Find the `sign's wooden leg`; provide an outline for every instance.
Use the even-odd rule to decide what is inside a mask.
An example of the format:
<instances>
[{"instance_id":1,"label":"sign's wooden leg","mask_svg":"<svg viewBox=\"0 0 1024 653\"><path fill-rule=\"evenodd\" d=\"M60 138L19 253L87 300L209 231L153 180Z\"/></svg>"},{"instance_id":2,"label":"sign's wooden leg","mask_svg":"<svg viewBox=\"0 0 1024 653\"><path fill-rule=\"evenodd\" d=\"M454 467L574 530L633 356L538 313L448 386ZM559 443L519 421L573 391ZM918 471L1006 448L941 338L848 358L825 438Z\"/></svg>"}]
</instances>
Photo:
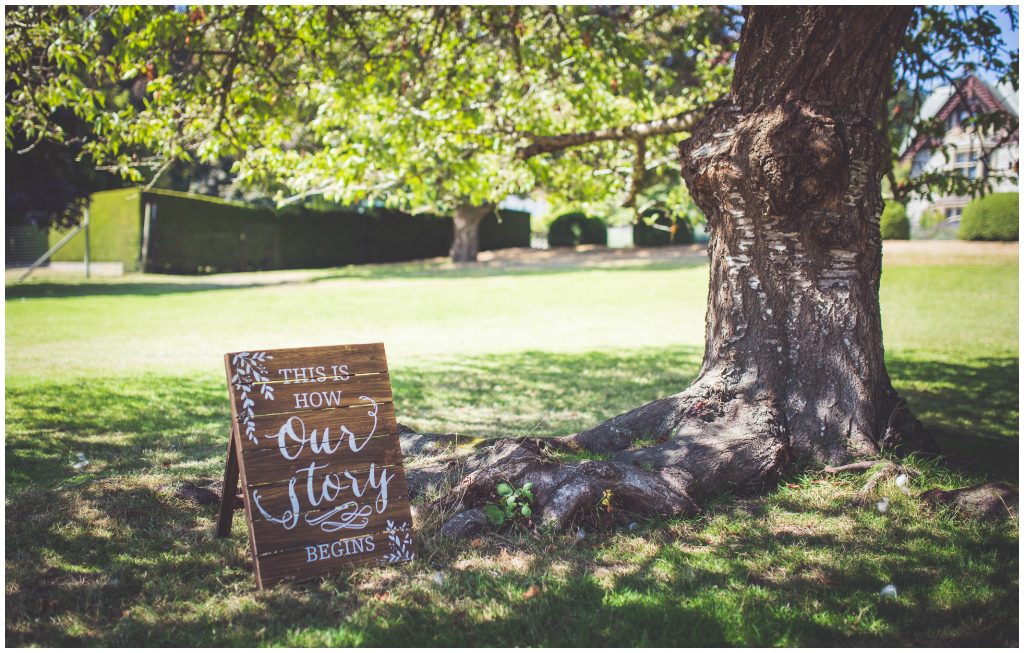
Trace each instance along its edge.
<instances>
[{"instance_id":1,"label":"sign's wooden leg","mask_svg":"<svg viewBox=\"0 0 1024 653\"><path fill-rule=\"evenodd\" d=\"M226 537L230 534L238 484L239 473L238 454L234 434L231 434L227 451L227 457L222 492L222 498L217 526L216 537L221 538Z\"/></svg>"}]
</instances>

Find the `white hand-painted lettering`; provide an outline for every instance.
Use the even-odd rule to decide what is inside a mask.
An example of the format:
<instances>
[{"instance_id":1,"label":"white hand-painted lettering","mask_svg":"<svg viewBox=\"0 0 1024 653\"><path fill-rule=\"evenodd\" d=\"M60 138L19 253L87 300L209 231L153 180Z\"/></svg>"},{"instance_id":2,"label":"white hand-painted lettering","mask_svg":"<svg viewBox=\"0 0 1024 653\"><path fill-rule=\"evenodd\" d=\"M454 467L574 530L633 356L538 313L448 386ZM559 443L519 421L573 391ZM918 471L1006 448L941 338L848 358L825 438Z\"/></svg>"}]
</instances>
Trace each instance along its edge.
<instances>
[{"instance_id":1,"label":"white hand-painted lettering","mask_svg":"<svg viewBox=\"0 0 1024 653\"><path fill-rule=\"evenodd\" d=\"M361 529L366 527L369 522L369 517L373 511L370 505L360 506L354 501L349 501L326 512L316 515L306 515L306 522L314 526L319 526L324 532L333 532L343 529Z\"/></svg>"},{"instance_id":2,"label":"white hand-painted lettering","mask_svg":"<svg viewBox=\"0 0 1024 653\"><path fill-rule=\"evenodd\" d=\"M293 530L297 523L299 514L299 505L294 489L296 480L293 476L289 483L289 495L291 502L291 508L285 511L281 517L275 517L266 511L260 503L258 490L253 490L252 495L253 503L264 518L271 522L281 524L286 530Z\"/></svg>"},{"instance_id":3,"label":"white hand-painted lettering","mask_svg":"<svg viewBox=\"0 0 1024 653\"><path fill-rule=\"evenodd\" d=\"M381 469L379 478L375 474L375 466L372 462L368 471L367 482L360 489L358 481L350 472L346 471L345 475L351 482L351 488L356 497L361 497L368 486L379 490L375 505L378 513L382 513L386 510L388 502L388 485L393 477L386 468Z\"/></svg>"},{"instance_id":4,"label":"white hand-painted lettering","mask_svg":"<svg viewBox=\"0 0 1024 653\"><path fill-rule=\"evenodd\" d=\"M379 408L377 402L367 396L361 396L360 400L368 401L372 404L372 408L366 415L373 417L373 426L368 434L361 444L357 445L355 435L349 432L349 447L352 452L358 452L368 443L375 433L378 425L378 419L377 415Z\"/></svg>"},{"instance_id":5,"label":"white hand-painted lettering","mask_svg":"<svg viewBox=\"0 0 1024 653\"><path fill-rule=\"evenodd\" d=\"M357 445L355 434L344 425L340 425L338 429L339 436L333 444L330 435L330 427L325 427L318 438L318 429L313 429L311 433L307 434L304 421L298 416L292 416L282 425L276 434L266 435L267 439L276 439L280 454L287 460L295 460L299 458L304 448L308 443L313 453L320 455L330 455L336 451L344 439L348 438L349 448L354 452L359 452L373 436L378 426L377 411L377 406L374 401L374 408L368 414L374 418L373 426L361 444ZM289 449L296 446L294 451Z\"/></svg>"},{"instance_id":6,"label":"white hand-painted lettering","mask_svg":"<svg viewBox=\"0 0 1024 653\"><path fill-rule=\"evenodd\" d=\"M296 393L293 395L296 409L314 409L336 407L340 406L342 397L342 390L325 392L321 391Z\"/></svg>"},{"instance_id":7,"label":"white hand-painted lettering","mask_svg":"<svg viewBox=\"0 0 1024 653\"><path fill-rule=\"evenodd\" d=\"M368 527L371 515L385 513L389 504L389 487L396 474L374 462L359 472L344 468L328 471L336 461L313 460L294 471L287 485L287 509L276 515L261 503L259 491L252 491L252 498L258 512L263 518L288 530L295 529L301 515L307 524L330 534L344 529L359 530ZM263 436L273 441L279 454L287 461L298 461L307 449L317 457L335 454L345 441L352 453L361 452L376 434L379 424L379 404L373 399L364 395L359 398L370 405L366 415L372 418L372 424L365 436L358 436L344 424L328 426L321 429L308 429L302 418L296 415L289 416L276 432ZM295 394L297 405L302 397L302 407L318 407L324 404L337 405L341 399L341 391L299 393ZM323 367L279 369L287 381L292 383L311 380L324 373ZM307 547L308 562L338 555L334 549L325 552L322 545ZM346 366L330 366L334 375L348 374ZM373 551L372 538L363 547L367 550ZM340 540L330 546L335 547L348 540Z\"/></svg>"},{"instance_id":8,"label":"white hand-painted lettering","mask_svg":"<svg viewBox=\"0 0 1024 653\"><path fill-rule=\"evenodd\" d=\"M369 553L375 550L376 546L371 535L364 535L335 541L327 544L305 546L307 557L307 564L328 558L336 558L349 556L360 553Z\"/></svg>"},{"instance_id":9,"label":"white hand-painted lettering","mask_svg":"<svg viewBox=\"0 0 1024 653\"><path fill-rule=\"evenodd\" d=\"M282 376L284 384L323 382L329 380L336 380L346 381L350 378L350 374L348 370L348 365L330 365L332 374L328 376L326 366L319 365L296 368L279 368L277 373Z\"/></svg>"},{"instance_id":10,"label":"white hand-painted lettering","mask_svg":"<svg viewBox=\"0 0 1024 653\"><path fill-rule=\"evenodd\" d=\"M341 529L360 529L365 527L374 511L381 515L388 507L389 485L394 476L387 468L377 468L373 462L365 473L365 479L360 481L359 476L348 470L337 473L317 473L327 468L329 464L313 462L300 470L289 480L287 493L289 508L279 516L272 515L261 503L258 489L252 492L253 501L259 513L268 521L282 525L287 531L295 528L299 515L336 501L347 491L356 499L362 499L370 487L377 491L372 502L364 505L354 499L315 515L306 514L305 521L312 526L318 526L326 532L334 532ZM297 489L297 485L305 473L305 493Z\"/></svg>"}]
</instances>

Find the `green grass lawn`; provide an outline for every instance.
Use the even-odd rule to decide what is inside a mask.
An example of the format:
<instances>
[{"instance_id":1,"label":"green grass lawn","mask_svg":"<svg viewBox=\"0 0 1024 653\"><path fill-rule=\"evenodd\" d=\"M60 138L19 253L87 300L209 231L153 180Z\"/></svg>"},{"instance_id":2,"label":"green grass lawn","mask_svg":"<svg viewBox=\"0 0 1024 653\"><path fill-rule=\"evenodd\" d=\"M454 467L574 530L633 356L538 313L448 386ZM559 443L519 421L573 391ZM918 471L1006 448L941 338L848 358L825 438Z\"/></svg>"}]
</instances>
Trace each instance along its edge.
<instances>
[{"instance_id":1,"label":"green grass lawn","mask_svg":"<svg viewBox=\"0 0 1024 653\"><path fill-rule=\"evenodd\" d=\"M555 645L1015 644L1018 636L1018 523L978 524L947 513L933 513L889 484L879 490L893 502L888 514L850 504L864 475L825 479L812 471L792 476L764 498L721 497L696 519L640 520L636 528L574 534L491 533L471 542L445 543L428 522L419 537L421 559L405 567L361 570L323 581L257 592L247 562L245 527L239 514L230 539L212 538L215 510L176 500L164 485L221 477L229 413L221 355L239 349L377 341L386 343L400 421L423 431L453 431L476 437L566 434L685 387L700 367L707 266L657 263L616 269L452 270L417 264L246 276L247 285L225 286L207 279L156 277L86 283L46 280L6 288L6 612L8 645ZM913 462L923 473L913 488L952 487L985 479L1018 480L1018 264L1016 253L944 265L886 263L881 297L887 357L894 383L920 418L936 433L949 458ZM78 451L93 461L83 474L70 467ZM881 599L879 589L890 581L898 587L897 599Z\"/></svg>"}]
</instances>

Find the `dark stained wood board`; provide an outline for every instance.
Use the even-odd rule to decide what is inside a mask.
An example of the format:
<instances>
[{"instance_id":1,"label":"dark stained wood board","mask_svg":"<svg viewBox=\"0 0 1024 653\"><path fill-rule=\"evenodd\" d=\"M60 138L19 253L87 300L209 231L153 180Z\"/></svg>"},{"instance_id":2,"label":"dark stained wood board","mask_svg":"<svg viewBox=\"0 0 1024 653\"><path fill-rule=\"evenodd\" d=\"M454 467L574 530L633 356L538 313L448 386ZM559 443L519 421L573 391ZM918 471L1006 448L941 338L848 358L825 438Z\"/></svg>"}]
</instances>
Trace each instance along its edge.
<instances>
[{"instance_id":1,"label":"dark stained wood board","mask_svg":"<svg viewBox=\"0 0 1024 653\"><path fill-rule=\"evenodd\" d=\"M413 559L412 520L384 345L378 344L238 352L225 354L233 423L225 490L228 497L233 462L237 465L258 587L287 580L298 581L325 576L358 565L391 564ZM217 531L223 535L231 520L222 514Z\"/></svg>"}]
</instances>

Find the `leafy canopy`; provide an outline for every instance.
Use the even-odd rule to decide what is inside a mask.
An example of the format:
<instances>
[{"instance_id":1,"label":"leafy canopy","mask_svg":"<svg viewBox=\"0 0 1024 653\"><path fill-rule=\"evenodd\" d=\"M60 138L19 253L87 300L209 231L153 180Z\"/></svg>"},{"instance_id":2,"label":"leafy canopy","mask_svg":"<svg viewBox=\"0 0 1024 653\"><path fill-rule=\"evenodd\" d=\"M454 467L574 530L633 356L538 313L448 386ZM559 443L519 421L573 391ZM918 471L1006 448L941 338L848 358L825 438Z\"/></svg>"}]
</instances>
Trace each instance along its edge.
<instances>
[{"instance_id":1,"label":"leafy canopy","mask_svg":"<svg viewBox=\"0 0 1024 653\"><path fill-rule=\"evenodd\" d=\"M674 161L679 129L639 139L629 134L566 143L525 158L521 149L551 135L579 135L693 113L726 93L740 17L732 8L658 7L180 7L125 6L119 7L16 7L6 9L7 148L21 151L43 141L72 145L84 160L140 183L175 162L215 163L229 158L240 181L287 202L314 195L345 203L380 201L412 210L448 210L461 203L484 204L543 187L553 204L594 210L633 199L645 184L647 198L677 209L688 204ZM893 149L888 177L889 194L901 201L912 194L983 192L993 180L986 175L974 180L952 171L912 179L896 164L907 134L941 137L942 121L920 119L918 113L931 88L980 72L1017 88L1017 48L1003 41L995 10L987 6L925 7L918 8L894 71L889 111L882 119ZM975 113L968 122L1006 135L1016 132L1016 117ZM1009 22L1016 26L1016 8L1006 7Z\"/></svg>"},{"instance_id":2,"label":"leafy canopy","mask_svg":"<svg viewBox=\"0 0 1024 653\"><path fill-rule=\"evenodd\" d=\"M134 182L144 181L172 161L212 162L231 156L240 180L275 192L281 202L317 193L338 202L382 201L412 209L449 209L461 203L486 204L539 187L576 200L620 200L632 182L636 141L609 140L552 155L523 158L516 152L538 134L574 133L665 118L696 109L728 90L735 12L719 8L669 7L316 7L270 6L188 8L124 6L116 7L23 7L7 9L7 140L18 129L29 139L64 141L67 136L51 116L65 107L93 128L80 150L85 158ZM654 176L672 166L676 138L666 134L645 141L646 166Z\"/></svg>"}]
</instances>

